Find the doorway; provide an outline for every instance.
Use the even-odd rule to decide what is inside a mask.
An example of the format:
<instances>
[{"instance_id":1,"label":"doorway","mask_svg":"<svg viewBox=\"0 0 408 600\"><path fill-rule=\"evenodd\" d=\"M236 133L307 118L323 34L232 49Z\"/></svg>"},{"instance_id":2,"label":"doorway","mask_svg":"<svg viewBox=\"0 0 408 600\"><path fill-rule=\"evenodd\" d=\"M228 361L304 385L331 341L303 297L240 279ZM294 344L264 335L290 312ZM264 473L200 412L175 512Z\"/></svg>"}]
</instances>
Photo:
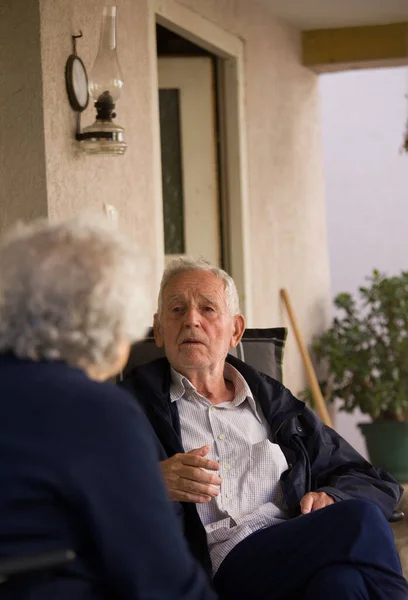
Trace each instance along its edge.
<instances>
[{"instance_id":1,"label":"doorway","mask_svg":"<svg viewBox=\"0 0 408 600\"><path fill-rule=\"evenodd\" d=\"M174 0L153 0L149 3L151 19L151 48L155 61L152 72L152 91L156 98L157 119L153 123L155 155L154 169L155 173L156 224L162 231L158 246L171 251L171 256L188 253L201 254L222 267L234 278L238 292L241 310L246 318L248 327L252 325L251 253L246 138L244 67L244 44L241 39ZM161 148L163 121L160 129L159 86L160 63L162 58L188 59L207 58L203 63L211 63L212 94L208 114L212 116L212 126L204 129L215 133L215 141L206 143L210 153L205 164L211 165L208 189L200 192L201 202L194 204L194 199L186 199L186 161L201 166L201 146L194 161L184 147L182 127L183 111L179 109L182 102L181 84L168 83L168 92L162 95L162 113L164 104L172 104L173 118L166 118L174 130L169 139L178 133L179 140L177 144L167 142L167 149ZM166 172L160 168L165 152L169 153L172 161L179 155L169 177L176 182L178 191L166 192L175 196L167 207L163 202L162 183L168 185L165 181ZM200 142L200 119L194 116L194 126L189 126L193 138ZM201 249L191 250L191 244L201 237ZM203 212L203 217L195 215L198 205ZM174 216L169 219L169 206L173 206ZM186 219L194 225L186 227ZM169 231L165 234L164 221ZM166 235L166 244L160 244Z\"/></svg>"},{"instance_id":2,"label":"doorway","mask_svg":"<svg viewBox=\"0 0 408 600\"><path fill-rule=\"evenodd\" d=\"M156 31L158 62L158 80L163 210L165 261L184 255L201 256L220 267L224 267L222 229L219 151L218 142L220 138L218 129L217 104L216 57L158 24Z\"/></svg>"}]
</instances>

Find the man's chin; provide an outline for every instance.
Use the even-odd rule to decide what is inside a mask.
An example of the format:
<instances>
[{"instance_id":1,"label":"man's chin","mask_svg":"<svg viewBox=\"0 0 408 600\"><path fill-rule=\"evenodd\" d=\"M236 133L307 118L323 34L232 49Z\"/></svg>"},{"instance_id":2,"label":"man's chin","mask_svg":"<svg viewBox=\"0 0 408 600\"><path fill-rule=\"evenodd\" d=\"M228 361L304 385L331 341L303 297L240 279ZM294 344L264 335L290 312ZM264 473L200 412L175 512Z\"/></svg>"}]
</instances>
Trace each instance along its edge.
<instances>
[{"instance_id":1,"label":"man's chin","mask_svg":"<svg viewBox=\"0 0 408 600\"><path fill-rule=\"evenodd\" d=\"M177 358L177 362L181 368L192 369L201 369L207 367L210 361L201 353L196 351L184 352L180 352Z\"/></svg>"}]
</instances>

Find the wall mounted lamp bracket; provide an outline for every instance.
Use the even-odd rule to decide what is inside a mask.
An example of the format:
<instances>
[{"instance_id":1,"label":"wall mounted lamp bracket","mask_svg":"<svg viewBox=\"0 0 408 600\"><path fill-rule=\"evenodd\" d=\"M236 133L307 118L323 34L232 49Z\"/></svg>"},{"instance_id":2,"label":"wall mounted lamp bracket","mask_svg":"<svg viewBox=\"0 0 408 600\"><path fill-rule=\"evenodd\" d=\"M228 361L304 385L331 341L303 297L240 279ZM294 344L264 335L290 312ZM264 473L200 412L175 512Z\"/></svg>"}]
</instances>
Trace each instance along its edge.
<instances>
[{"instance_id":1,"label":"wall mounted lamp bracket","mask_svg":"<svg viewBox=\"0 0 408 600\"><path fill-rule=\"evenodd\" d=\"M113 123L115 104L115 100L119 98L123 81L119 64L116 53L116 7L109 6L103 9L101 34L98 53L89 79L83 62L77 54L76 46L77 40L83 36L81 30L79 35L72 35L73 52L68 58L65 69L66 87L70 106L77 114L77 124L75 138L79 143L80 151L85 154L123 154L127 147L124 138L124 129L120 126ZM90 93L95 98L96 118L95 122L81 131L81 114L88 106Z\"/></svg>"}]
</instances>

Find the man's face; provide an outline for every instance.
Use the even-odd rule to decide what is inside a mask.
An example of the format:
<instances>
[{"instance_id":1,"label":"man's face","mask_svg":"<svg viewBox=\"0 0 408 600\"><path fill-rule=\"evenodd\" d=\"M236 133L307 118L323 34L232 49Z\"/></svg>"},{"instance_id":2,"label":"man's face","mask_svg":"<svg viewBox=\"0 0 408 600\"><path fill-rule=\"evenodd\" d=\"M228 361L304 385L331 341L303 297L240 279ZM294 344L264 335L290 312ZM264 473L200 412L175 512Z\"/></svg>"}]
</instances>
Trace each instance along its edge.
<instances>
[{"instance_id":1,"label":"man's face","mask_svg":"<svg viewBox=\"0 0 408 600\"><path fill-rule=\"evenodd\" d=\"M155 315L155 334L156 344L160 347L164 346L167 358L174 369L184 374L192 370L206 370L210 372L218 365L222 365L230 347L235 347L241 339L244 329L244 319L242 315L230 316L226 304L224 282L212 273L203 271L188 271L174 276L167 284L163 291L162 312L160 316Z\"/></svg>"}]
</instances>

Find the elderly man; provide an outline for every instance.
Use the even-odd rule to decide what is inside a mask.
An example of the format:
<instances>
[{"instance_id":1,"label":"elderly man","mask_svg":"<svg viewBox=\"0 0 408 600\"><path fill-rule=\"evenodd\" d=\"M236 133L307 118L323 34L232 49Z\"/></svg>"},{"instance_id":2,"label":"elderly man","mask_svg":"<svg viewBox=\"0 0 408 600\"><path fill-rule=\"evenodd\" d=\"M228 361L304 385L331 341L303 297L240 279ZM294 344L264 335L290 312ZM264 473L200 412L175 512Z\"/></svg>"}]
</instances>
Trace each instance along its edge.
<instances>
[{"instance_id":1,"label":"elderly man","mask_svg":"<svg viewBox=\"0 0 408 600\"><path fill-rule=\"evenodd\" d=\"M207 569L212 565L215 586L225 600L332 600L355 599L400 600L408 598L408 590L387 520L400 498L401 488L390 475L371 466L336 433L322 424L309 409L279 383L227 354L229 349L237 346L244 332L244 318L239 312L237 293L233 280L223 271L202 260L178 259L163 274L154 326L156 344L165 348L166 357L136 369L123 384L141 403L156 433L162 456L161 467L170 496L183 520L184 531L191 549Z\"/></svg>"}]
</instances>

